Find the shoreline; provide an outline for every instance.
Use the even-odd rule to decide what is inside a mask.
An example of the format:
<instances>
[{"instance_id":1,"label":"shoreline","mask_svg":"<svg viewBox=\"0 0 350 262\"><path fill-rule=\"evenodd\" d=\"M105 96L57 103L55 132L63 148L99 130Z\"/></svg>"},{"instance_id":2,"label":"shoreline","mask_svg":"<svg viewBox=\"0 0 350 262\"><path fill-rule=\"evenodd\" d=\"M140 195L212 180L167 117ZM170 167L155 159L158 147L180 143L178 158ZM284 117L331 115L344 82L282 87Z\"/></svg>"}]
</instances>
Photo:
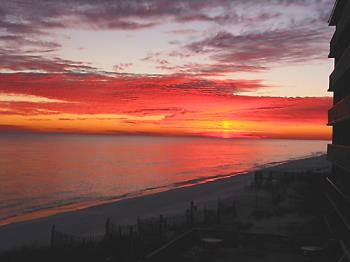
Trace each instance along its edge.
<instances>
[{"instance_id":1,"label":"shoreline","mask_svg":"<svg viewBox=\"0 0 350 262\"><path fill-rule=\"evenodd\" d=\"M171 216L181 215L188 206L189 201L194 201L198 206L214 204L218 198L233 197L238 198L248 184L252 182L253 172L235 174L225 178L220 177L214 181L191 185L160 192L133 197L82 209L39 218L22 222L14 223L0 227L0 250L10 249L20 247L24 245L48 245L50 237L50 228L54 223L58 229L77 235L100 234L103 230L104 223L108 217L114 222L120 224L135 224L137 216L144 217L158 216L160 214ZM290 171L294 170L323 169L327 168L329 165L325 159L325 155L304 158L296 160L290 160L268 167L256 168L263 171L275 170Z\"/></svg>"},{"instance_id":2,"label":"shoreline","mask_svg":"<svg viewBox=\"0 0 350 262\"><path fill-rule=\"evenodd\" d=\"M44 208L39 208L35 210L25 212L0 219L0 229L5 226L48 217L61 214L83 210L90 208L111 204L128 199L137 198L178 189L186 187L190 187L213 182L218 180L231 178L236 176L249 174L258 170L262 170L280 165L286 164L291 161L295 161L320 156L324 153L317 153L313 155L303 156L277 162L271 162L245 170L240 170L224 174L215 175L211 176L178 182L172 184L155 187L146 188L142 190L123 194L103 199L99 199L83 202L68 203Z\"/></svg>"}]
</instances>

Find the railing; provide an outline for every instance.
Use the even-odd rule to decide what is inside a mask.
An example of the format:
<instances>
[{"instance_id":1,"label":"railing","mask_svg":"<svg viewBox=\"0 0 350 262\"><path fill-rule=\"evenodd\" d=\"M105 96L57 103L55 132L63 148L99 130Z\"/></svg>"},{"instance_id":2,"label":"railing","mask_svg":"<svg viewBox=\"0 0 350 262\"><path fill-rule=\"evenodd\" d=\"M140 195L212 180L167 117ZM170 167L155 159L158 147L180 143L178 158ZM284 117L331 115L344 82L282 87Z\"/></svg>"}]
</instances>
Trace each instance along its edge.
<instances>
[{"instance_id":1,"label":"railing","mask_svg":"<svg viewBox=\"0 0 350 262\"><path fill-rule=\"evenodd\" d=\"M350 95L340 101L329 110L328 115L328 125L332 125L338 122L350 119Z\"/></svg>"},{"instance_id":2,"label":"railing","mask_svg":"<svg viewBox=\"0 0 350 262\"><path fill-rule=\"evenodd\" d=\"M350 68L350 45L349 45L344 52L338 63L336 65L334 70L331 74L329 80L329 89L330 91L334 91L336 89L336 85L337 83L340 79Z\"/></svg>"},{"instance_id":3,"label":"railing","mask_svg":"<svg viewBox=\"0 0 350 262\"><path fill-rule=\"evenodd\" d=\"M186 232L163 246L152 252L146 257L145 261L150 262L154 262L167 261L171 257L184 253L190 247L197 244L198 245L203 237L212 236L218 237L219 239L223 240L225 247L232 247L237 248L237 245L246 246L251 246L255 244L255 246L262 246L262 243L272 245L276 245L280 246L280 249L287 248L300 248L300 246L313 244L316 245L332 245L336 244L336 240L327 238L316 237L301 237L286 235L270 234L246 232L241 232L233 230L229 230L220 228L202 228L198 227Z\"/></svg>"},{"instance_id":4,"label":"railing","mask_svg":"<svg viewBox=\"0 0 350 262\"><path fill-rule=\"evenodd\" d=\"M338 186L333 182L331 178L327 177L325 180L326 184L324 190L324 194L328 202L330 207L328 213L324 217L329 229L330 233L339 241L339 245L343 253L341 257L338 261L350 261L349 243L350 223L349 225L350 217L350 211L349 213L350 201L348 195L344 194Z\"/></svg>"},{"instance_id":5,"label":"railing","mask_svg":"<svg viewBox=\"0 0 350 262\"><path fill-rule=\"evenodd\" d=\"M348 2L350 1L346 1L343 7L344 9L336 24L336 30L331 40L330 45L330 57L334 57L334 53L336 52L337 48L337 46L341 40L342 37L346 37L345 34L346 34L345 31L348 26L349 26L350 16L350 5Z\"/></svg>"},{"instance_id":6,"label":"railing","mask_svg":"<svg viewBox=\"0 0 350 262\"><path fill-rule=\"evenodd\" d=\"M343 4L344 0L336 0L331 12L330 16L328 21L331 26L336 25L337 19L339 19L339 17L337 17L342 6L341 5Z\"/></svg>"},{"instance_id":7,"label":"railing","mask_svg":"<svg viewBox=\"0 0 350 262\"><path fill-rule=\"evenodd\" d=\"M328 159L334 164L348 171L350 171L350 146L337 145L329 144L328 147Z\"/></svg>"}]
</instances>

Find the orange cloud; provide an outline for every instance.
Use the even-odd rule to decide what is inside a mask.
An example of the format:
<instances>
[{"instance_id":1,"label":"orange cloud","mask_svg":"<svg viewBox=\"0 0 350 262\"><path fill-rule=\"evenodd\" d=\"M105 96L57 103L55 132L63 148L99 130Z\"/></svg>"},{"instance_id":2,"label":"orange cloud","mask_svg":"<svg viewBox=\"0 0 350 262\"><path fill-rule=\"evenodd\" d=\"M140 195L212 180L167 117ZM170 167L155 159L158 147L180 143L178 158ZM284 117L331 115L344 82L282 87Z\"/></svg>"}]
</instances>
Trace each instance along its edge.
<instances>
[{"instance_id":1,"label":"orange cloud","mask_svg":"<svg viewBox=\"0 0 350 262\"><path fill-rule=\"evenodd\" d=\"M105 76L89 74L19 74L0 74L0 131L14 130L50 132L107 133L150 134L165 135L191 135L227 137L291 138L304 139L330 139L330 129L326 126L327 110L331 105L331 98L326 97L302 98L258 97L233 95L241 90L254 90L265 87L261 81L241 80L236 81L198 78L186 76L144 76L122 75Z\"/></svg>"}]
</instances>

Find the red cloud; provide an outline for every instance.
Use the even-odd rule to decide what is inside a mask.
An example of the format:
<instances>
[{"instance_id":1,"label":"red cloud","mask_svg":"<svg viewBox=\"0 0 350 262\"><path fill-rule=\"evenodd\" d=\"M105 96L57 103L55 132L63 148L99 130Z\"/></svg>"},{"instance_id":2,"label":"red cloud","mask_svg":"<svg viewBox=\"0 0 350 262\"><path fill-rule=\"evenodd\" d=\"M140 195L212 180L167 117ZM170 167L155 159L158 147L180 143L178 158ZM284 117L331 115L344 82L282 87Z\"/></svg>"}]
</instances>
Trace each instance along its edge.
<instances>
[{"instance_id":1,"label":"red cloud","mask_svg":"<svg viewBox=\"0 0 350 262\"><path fill-rule=\"evenodd\" d=\"M40 125L40 121L58 114L55 125L60 126L57 121L67 122L72 121L90 121L95 119L101 121L118 121L123 124L123 129L117 129L113 132L123 132L127 129L138 133L175 134L180 135L214 133L221 129L221 122L232 121L232 125L242 129L241 133L255 135L258 130L259 136L278 137L298 137L302 134L291 134L289 130L278 133L271 133L271 126L290 126L297 127L302 130L307 125L312 126L312 130L317 138L321 137L326 138L331 134L325 130L327 110L331 105L331 98L290 98L237 96L231 93L235 91L247 89L255 89L264 87L260 81L243 80L239 81L219 80L212 80L181 76L136 76L128 75L104 76L92 74L21 74L0 74L0 93L28 95L64 101L59 103L11 102L0 102L1 118L12 115L27 117L33 117L29 127L24 127L33 129ZM98 132L112 132L113 130L102 129ZM61 117L60 114L69 114L69 117Z\"/></svg>"}]
</instances>

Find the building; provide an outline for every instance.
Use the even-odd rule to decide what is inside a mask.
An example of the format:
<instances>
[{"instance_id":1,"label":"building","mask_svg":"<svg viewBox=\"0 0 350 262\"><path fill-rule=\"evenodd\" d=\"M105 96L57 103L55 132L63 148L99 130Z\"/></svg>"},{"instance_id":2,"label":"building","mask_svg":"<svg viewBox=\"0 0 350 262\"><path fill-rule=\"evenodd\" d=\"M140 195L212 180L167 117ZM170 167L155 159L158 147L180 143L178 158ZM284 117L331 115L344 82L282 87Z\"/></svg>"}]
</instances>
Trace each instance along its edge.
<instances>
[{"instance_id":1,"label":"building","mask_svg":"<svg viewBox=\"0 0 350 262\"><path fill-rule=\"evenodd\" d=\"M326 195L333 209L333 222L329 224L333 227L335 235L340 239L343 240L347 247L350 247L350 0L337 0L334 6L329 22L329 26L335 26L336 30L331 40L329 57L334 59L334 69L329 78L329 91L333 92L334 96L333 107L329 110L328 119L328 124L333 126L333 134L332 143L328 147L328 159L333 163L332 174L326 179L330 188Z\"/></svg>"},{"instance_id":2,"label":"building","mask_svg":"<svg viewBox=\"0 0 350 262\"><path fill-rule=\"evenodd\" d=\"M334 105L329 111L329 115L328 119L329 125L333 125L333 139L332 143L328 148L328 156L334 165L334 173L337 175L333 178L335 184L346 193L350 194L350 1L346 0L337 0L329 21L330 26L336 26L336 29L330 43L330 50L329 57L334 59L334 70L331 74L329 80L329 91L334 92Z\"/></svg>"}]
</instances>

